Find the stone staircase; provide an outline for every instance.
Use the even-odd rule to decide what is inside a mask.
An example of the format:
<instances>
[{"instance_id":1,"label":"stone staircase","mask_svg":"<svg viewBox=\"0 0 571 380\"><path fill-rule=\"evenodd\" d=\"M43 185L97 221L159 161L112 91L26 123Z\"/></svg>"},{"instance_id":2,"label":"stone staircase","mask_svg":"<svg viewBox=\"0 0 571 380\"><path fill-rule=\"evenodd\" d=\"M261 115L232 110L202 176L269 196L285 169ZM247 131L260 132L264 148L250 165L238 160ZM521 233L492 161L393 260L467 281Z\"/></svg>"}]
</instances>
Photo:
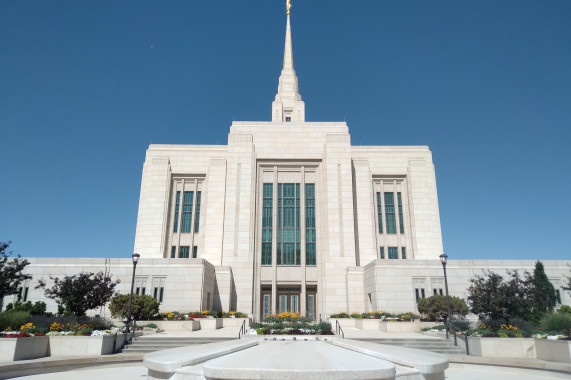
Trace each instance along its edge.
<instances>
[{"instance_id":1,"label":"stone staircase","mask_svg":"<svg viewBox=\"0 0 571 380\"><path fill-rule=\"evenodd\" d=\"M147 336L144 335L133 338L132 342L124 347L121 352L125 354L142 353L147 353L167 349L180 347L199 344L203 344L224 341L233 340L236 338L216 337L159 337L147 335Z\"/></svg>"},{"instance_id":2,"label":"stone staircase","mask_svg":"<svg viewBox=\"0 0 571 380\"><path fill-rule=\"evenodd\" d=\"M458 346L454 346L452 342L444 339L436 338L426 338L422 339L406 338L351 338L356 340L388 345L392 345L410 348L414 348L449 355L465 355L465 351Z\"/></svg>"}]
</instances>

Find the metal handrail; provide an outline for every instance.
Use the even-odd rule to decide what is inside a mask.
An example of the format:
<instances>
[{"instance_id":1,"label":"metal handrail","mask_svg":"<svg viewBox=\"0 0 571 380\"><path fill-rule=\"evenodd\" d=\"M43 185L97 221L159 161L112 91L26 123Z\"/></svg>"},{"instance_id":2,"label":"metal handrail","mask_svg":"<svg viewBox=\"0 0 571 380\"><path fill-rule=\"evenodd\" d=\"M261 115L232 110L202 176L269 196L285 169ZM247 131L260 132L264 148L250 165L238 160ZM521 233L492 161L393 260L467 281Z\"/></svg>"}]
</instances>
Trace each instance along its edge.
<instances>
[{"instance_id":1,"label":"metal handrail","mask_svg":"<svg viewBox=\"0 0 571 380\"><path fill-rule=\"evenodd\" d=\"M245 327L246 320L244 320L239 331L239 335L238 338L240 339L242 335L245 335L246 333L246 325Z\"/></svg>"},{"instance_id":2,"label":"metal handrail","mask_svg":"<svg viewBox=\"0 0 571 380\"><path fill-rule=\"evenodd\" d=\"M458 346L457 341L457 335L456 333L457 327L452 320L448 320L447 322L446 320L446 330L448 330L448 325L449 323L452 328L452 332L454 337L454 345L457 346ZM465 342L466 350L466 354L469 355L470 355L469 350L468 338L466 335L464 341Z\"/></svg>"},{"instance_id":3,"label":"metal handrail","mask_svg":"<svg viewBox=\"0 0 571 380\"><path fill-rule=\"evenodd\" d=\"M343 339L344 337L344 333L341 326L338 321L337 319L336 321L336 335L341 335Z\"/></svg>"}]
</instances>

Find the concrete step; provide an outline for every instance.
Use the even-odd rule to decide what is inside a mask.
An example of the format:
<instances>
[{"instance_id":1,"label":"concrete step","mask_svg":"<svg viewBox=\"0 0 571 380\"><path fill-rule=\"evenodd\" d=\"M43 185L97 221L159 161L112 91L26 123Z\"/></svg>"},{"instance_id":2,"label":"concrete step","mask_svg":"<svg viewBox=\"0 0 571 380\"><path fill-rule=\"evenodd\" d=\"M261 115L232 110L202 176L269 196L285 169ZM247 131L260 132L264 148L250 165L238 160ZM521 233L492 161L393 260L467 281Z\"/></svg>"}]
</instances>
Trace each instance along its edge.
<instances>
[{"instance_id":1,"label":"concrete step","mask_svg":"<svg viewBox=\"0 0 571 380\"><path fill-rule=\"evenodd\" d=\"M221 337L171 337L141 336L133 339L131 343L123 348L121 352L124 353L145 353L168 349L193 345L210 343L230 340L234 340L234 338L230 339Z\"/></svg>"},{"instance_id":2,"label":"concrete step","mask_svg":"<svg viewBox=\"0 0 571 380\"><path fill-rule=\"evenodd\" d=\"M370 342L374 343L392 345L410 348L420 349L443 354L450 355L461 355L466 353L462 348L453 345L453 343L443 339L410 339L406 338L402 339L380 339L376 338L372 339L362 338L357 340Z\"/></svg>"}]
</instances>

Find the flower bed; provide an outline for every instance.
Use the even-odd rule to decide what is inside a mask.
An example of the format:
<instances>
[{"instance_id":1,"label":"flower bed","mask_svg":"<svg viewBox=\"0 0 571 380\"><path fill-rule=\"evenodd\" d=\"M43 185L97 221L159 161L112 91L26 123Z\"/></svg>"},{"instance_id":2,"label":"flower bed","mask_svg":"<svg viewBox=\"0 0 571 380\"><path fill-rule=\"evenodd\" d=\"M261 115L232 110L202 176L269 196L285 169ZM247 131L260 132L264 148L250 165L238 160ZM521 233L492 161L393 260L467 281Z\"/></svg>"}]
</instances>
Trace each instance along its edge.
<instances>
[{"instance_id":1,"label":"flower bed","mask_svg":"<svg viewBox=\"0 0 571 380\"><path fill-rule=\"evenodd\" d=\"M420 320L420 316L412 312L400 313L391 313L384 311L374 311L376 312L357 313L353 313L349 314L344 312L330 315L330 318L335 319L343 319L347 318L358 319L378 319L384 321L396 321L401 322L403 321L408 322L418 320Z\"/></svg>"},{"instance_id":2,"label":"flower bed","mask_svg":"<svg viewBox=\"0 0 571 380\"><path fill-rule=\"evenodd\" d=\"M299 313L286 313L266 316L261 322L252 324L252 328L248 334L249 335L333 335L331 328L331 324L327 322L316 323L316 322L308 318L301 317Z\"/></svg>"}]
</instances>

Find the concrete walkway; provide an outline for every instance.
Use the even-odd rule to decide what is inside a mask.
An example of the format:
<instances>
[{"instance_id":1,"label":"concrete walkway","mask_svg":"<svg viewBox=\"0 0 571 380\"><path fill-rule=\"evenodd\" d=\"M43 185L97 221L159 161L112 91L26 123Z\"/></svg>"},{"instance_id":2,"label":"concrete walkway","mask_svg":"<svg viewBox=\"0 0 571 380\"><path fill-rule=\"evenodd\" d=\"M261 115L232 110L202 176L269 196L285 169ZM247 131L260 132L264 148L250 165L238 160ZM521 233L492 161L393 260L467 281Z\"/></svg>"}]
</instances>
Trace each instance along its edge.
<instances>
[{"instance_id":1,"label":"concrete walkway","mask_svg":"<svg viewBox=\"0 0 571 380\"><path fill-rule=\"evenodd\" d=\"M447 380L479 380L483 379L490 380L537 380L560 379L571 379L571 374L559 373L544 371L509 367L505 367L459 364L451 363L450 368L446 370L445 375ZM114 379L131 380L141 380L146 379L147 373L147 369L141 365L139 366L125 366L110 368L95 368L81 369L64 372L20 377L19 379L32 380L74 380L79 379L102 380Z\"/></svg>"}]
</instances>

